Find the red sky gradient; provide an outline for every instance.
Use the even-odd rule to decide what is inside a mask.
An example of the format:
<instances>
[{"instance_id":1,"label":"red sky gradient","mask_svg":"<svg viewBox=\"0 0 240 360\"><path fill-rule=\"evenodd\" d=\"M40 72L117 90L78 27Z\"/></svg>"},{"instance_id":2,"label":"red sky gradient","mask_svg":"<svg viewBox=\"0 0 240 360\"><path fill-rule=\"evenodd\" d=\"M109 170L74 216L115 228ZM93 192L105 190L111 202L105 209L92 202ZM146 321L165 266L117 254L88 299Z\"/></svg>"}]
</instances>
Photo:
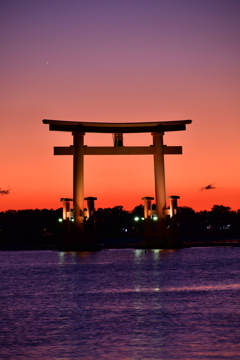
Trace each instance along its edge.
<instances>
[{"instance_id":1,"label":"red sky gradient","mask_svg":"<svg viewBox=\"0 0 240 360\"><path fill-rule=\"evenodd\" d=\"M166 134L164 138L165 145L183 145L183 155L165 155L166 187L167 195L180 195L179 206L189 206L196 210L210 210L214 204L229 206L234 210L240 209L240 168L239 164L240 144L240 4L239 0L165 1L146 0L86 1L59 1L2 0L0 6L0 35L1 57L0 105L1 139L0 143L1 165L0 188L4 190L10 189L9 195L0 195L0 211L11 209L57 208L61 206L59 199L63 197L72 197L72 156L53 156L53 147L72 145L72 137L70 133L49 132L48 126L42 124L42 119L107 122L168 121L173 120L192 119L193 123L184 131ZM85 196L97 196L96 207L111 207L122 204L129 211L141 202L142 196L154 196L153 157L147 156L119 156L85 157ZM151 145L152 141L150 134L124 134L124 145ZM112 145L112 135L85 134L85 145ZM215 189L199 191L208 184L214 184Z\"/></svg>"}]
</instances>

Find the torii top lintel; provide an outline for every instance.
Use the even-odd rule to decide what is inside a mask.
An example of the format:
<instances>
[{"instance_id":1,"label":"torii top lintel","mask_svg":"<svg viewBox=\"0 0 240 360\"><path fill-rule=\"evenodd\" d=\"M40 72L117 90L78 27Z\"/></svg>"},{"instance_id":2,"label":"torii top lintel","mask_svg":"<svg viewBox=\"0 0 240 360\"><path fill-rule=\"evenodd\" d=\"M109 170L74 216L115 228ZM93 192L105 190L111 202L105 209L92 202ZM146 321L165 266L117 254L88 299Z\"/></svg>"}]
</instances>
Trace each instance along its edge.
<instances>
[{"instance_id":1,"label":"torii top lintel","mask_svg":"<svg viewBox=\"0 0 240 360\"><path fill-rule=\"evenodd\" d=\"M177 131L186 130L186 125L191 124L192 120L182 120L159 122L147 122L125 123L112 123L90 122L64 121L56 120L52 120L44 119L43 122L45 124L49 124L49 131L59 131L91 133L139 133L156 132Z\"/></svg>"}]
</instances>

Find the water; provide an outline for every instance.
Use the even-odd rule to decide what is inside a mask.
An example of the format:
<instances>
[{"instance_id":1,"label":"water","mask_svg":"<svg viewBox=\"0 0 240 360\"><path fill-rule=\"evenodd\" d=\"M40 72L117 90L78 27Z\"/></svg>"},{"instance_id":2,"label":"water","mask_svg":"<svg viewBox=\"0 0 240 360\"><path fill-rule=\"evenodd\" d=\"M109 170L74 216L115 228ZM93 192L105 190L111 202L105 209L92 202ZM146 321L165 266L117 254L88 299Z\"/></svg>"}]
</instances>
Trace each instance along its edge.
<instances>
[{"instance_id":1,"label":"water","mask_svg":"<svg viewBox=\"0 0 240 360\"><path fill-rule=\"evenodd\" d=\"M184 249L175 251L113 250L90 253L70 253L47 251L0 252L0 359L51 359L56 360L83 359L109 359L113 360L158 359L184 360L207 359L240 359L240 248L213 247Z\"/></svg>"}]
</instances>

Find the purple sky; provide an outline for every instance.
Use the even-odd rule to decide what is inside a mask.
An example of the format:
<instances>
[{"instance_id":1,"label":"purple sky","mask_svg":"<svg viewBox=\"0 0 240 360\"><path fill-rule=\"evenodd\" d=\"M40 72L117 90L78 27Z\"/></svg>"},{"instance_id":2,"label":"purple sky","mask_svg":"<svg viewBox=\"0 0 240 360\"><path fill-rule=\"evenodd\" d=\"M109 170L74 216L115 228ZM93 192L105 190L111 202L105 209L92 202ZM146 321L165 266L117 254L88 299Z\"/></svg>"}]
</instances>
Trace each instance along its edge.
<instances>
[{"instance_id":1,"label":"purple sky","mask_svg":"<svg viewBox=\"0 0 240 360\"><path fill-rule=\"evenodd\" d=\"M236 209L240 207L240 172L239 168L240 98L240 0L176 1L100 1L10 1L2 0L0 4L1 83L0 87L1 95L0 111L1 119L1 135L0 152L2 161L1 189L11 189L10 194L0 198L0 211L12 208L59 207L59 197L72 197L72 160L65 157L52 157L52 146L69 145L73 142L69 134L49 133L48 128L41 123L42 118L87 121L125 122L148 121L164 121L182 119L193 119L186 132L165 135L165 142L169 145L183 145L183 155L170 157L166 161L167 195L176 194L181 196L181 206L190 206L196 209L208 209L215 204L222 204ZM151 158L124 158L112 159L86 159L85 196L97 196L101 207L120 205L130 208L138 204L143 196L153 196L153 167ZM126 145L151 144L151 136L126 137ZM109 145L107 136L86 135L86 144L102 144ZM128 173L128 179L117 177L118 168ZM198 190L213 183L217 189L202 192ZM62 176L63 167L69 176ZM144 177L142 168L146 169Z\"/></svg>"}]
</instances>

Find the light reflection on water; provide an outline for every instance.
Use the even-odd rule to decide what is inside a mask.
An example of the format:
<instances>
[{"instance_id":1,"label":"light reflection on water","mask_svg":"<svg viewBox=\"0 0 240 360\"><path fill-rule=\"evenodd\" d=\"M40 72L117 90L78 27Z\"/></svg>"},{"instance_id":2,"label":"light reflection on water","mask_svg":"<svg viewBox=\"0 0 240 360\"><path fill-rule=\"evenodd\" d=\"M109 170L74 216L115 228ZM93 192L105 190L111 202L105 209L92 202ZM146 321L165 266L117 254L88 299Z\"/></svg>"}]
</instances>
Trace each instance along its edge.
<instances>
[{"instance_id":1,"label":"light reflection on water","mask_svg":"<svg viewBox=\"0 0 240 360\"><path fill-rule=\"evenodd\" d=\"M0 359L6 359L118 359L161 359L240 359L240 280L239 276L240 264L240 248L216 248L183 249L176 251L112 250L93 253L71 253L44 251L0 252L1 287L0 328Z\"/></svg>"}]
</instances>

